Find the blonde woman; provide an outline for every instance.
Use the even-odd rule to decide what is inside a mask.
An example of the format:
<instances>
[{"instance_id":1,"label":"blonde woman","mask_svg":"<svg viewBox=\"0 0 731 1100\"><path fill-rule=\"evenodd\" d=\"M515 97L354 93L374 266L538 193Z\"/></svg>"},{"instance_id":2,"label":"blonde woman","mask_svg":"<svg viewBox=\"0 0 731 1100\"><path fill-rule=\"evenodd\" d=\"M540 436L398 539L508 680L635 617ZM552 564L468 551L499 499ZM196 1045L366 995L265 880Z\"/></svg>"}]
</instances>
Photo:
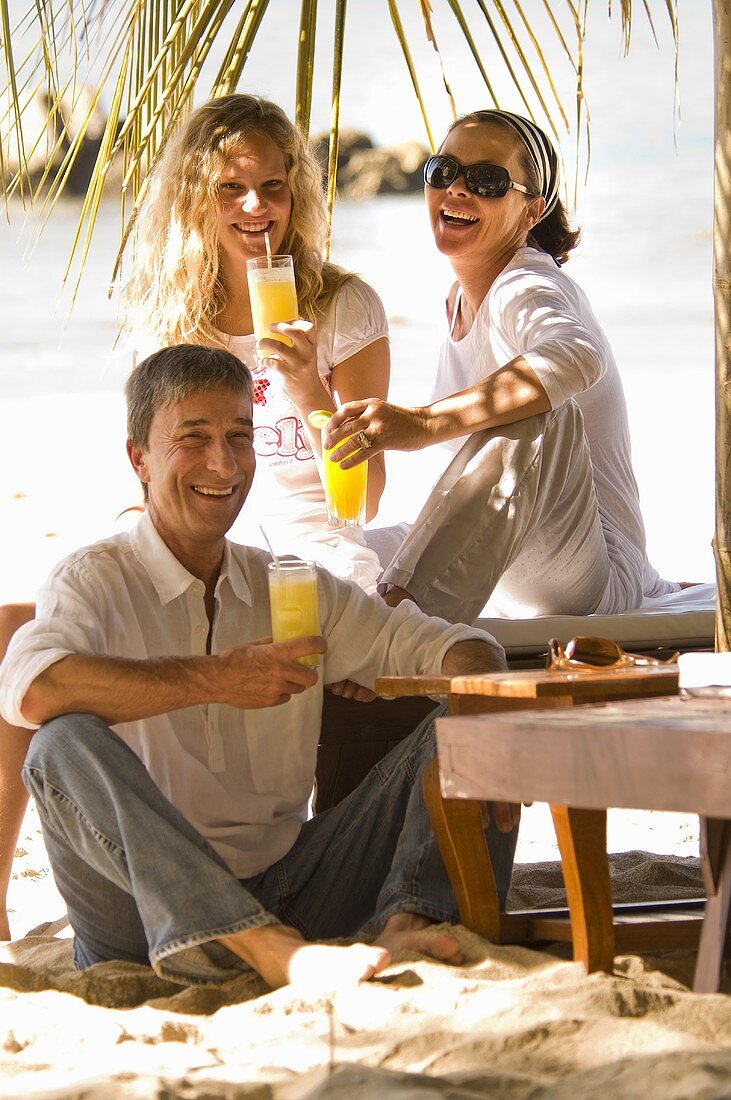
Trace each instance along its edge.
<instances>
[{"instance_id":1,"label":"blonde woman","mask_svg":"<svg viewBox=\"0 0 731 1100\"><path fill-rule=\"evenodd\" d=\"M387 324L381 300L364 281L323 260L325 221L321 172L299 131L277 105L255 96L238 94L212 100L195 111L168 145L153 175L137 229L133 275L125 290L125 304L135 347L144 351L185 342L227 347L246 363L254 374L256 475L251 509L279 549L317 560L334 573L373 591L380 569L376 553L367 548L361 529L334 530L328 527L318 461L321 451L319 433L308 428L307 413L375 394L386 397L390 369ZM273 252L293 255L300 318L276 328L292 340L291 349L278 341L262 341L260 351L269 354L258 364L246 274L246 260L264 254L266 232ZM367 517L374 517L386 481L383 455L369 465ZM230 532L234 541L255 542L261 538L256 526L239 523Z\"/></svg>"}]
</instances>

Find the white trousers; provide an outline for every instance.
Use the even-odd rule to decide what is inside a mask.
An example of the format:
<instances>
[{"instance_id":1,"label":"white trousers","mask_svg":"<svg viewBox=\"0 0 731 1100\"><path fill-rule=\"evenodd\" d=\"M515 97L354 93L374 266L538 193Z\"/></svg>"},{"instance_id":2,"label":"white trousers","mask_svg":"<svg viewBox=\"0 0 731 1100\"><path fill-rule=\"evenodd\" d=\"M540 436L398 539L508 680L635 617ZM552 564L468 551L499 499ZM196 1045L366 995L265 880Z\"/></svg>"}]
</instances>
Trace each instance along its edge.
<instances>
[{"instance_id":1,"label":"white trousers","mask_svg":"<svg viewBox=\"0 0 731 1100\"><path fill-rule=\"evenodd\" d=\"M512 617L565 614L618 613L641 605L644 550L604 529L593 480L591 460L580 410L572 400L555 410L502 427L472 434L457 454L435 486L416 521L383 574L382 581L406 589L424 611L454 622L474 622L490 599L490 613Z\"/></svg>"}]
</instances>

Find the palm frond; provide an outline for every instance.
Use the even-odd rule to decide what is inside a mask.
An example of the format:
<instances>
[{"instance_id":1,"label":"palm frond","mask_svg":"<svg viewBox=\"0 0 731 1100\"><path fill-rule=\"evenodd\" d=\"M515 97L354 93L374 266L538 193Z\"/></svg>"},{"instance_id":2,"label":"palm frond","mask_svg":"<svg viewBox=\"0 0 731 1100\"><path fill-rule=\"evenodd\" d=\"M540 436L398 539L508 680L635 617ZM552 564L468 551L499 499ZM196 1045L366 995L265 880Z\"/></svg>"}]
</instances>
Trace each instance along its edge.
<instances>
[{"instance_id":1,"label":"palm frond","mask_svg":"<svg viewBox=\"0 0 731 1100\"><path fill-rule=\"evenodd\" d=\"M117 277L125 247L145 194L149 175L170 133L193 105L201 74L215 44L223 48L208 89L211 96L227 95L238 88L254 43L266 31L262 25L270 0L32 0L11 27L12 0L0 0L0 54L3 68L0 116L0 184L5 205L18 193L37 211L35 242L68 185L101 102L109 111L80 216L66 275L71 282L73 263L83 270L105 184L116 161L120 161L122 181L120 246L112 277ZM520 0L482 0L470 7L462 0L417 0L426 36L437 56L442 85L453 117L458 107L439 38L440 19L449 18L450 47L457 35L478 69L491 101L498 106L496 71L505 72L524 112L545 122L557 138L569 128L569 113L559 94L560 80L548 60L547 45L553 40L575 80L576 96L573 125L590 147L584 87L584 53L588 0L537 0L533 12ZM303 130L309 130L314 90L318 0L300 0L300 17L292 32L298 34L294 113ZM334 29L329 36L332 50L332 81L327 194L328 217L332 222L342 103L341 95L347 0L336 0ZM388 0L387 8L432 149L435 145L424 96L397 0ZM653 32L655 7L670 17L677 54L677 0L640 0ZM629 48L633 9L632 0L618 0L623 44ZM30 109L43 96L46 102L42 122L30 122ZM487 45L478 45L479 34L486 35Z\"/></svg>"},{"instance_id":2,"label":"palm frond","mask_svg":"<svg viewBox=\"0 0 731 1100\"><path fill-rule=\"evenodd\" d=\"M211 89L211 96L216 97L233 93L238 85L254 41L267 8L269 0L248 0L243 13L230 42L225 58Z\"/></svg>"},{"instance_id":3,"label":"palm frond","mask_svg":"<svg viewBox=\"0 0 731 1100\"><path fill-rule=\"evenodd\" d=\"M309 133L313 86L317 12L317 0L302 0L296 74L295 113L295 120L306 135Z\"/></svg>"},{"instance_id":4,"label":"palm frond","mask_svg":"<svg viewBox=\"0 0 731 1100\"><path fill-rule=\"evenodd\" d=\"M519 0L513 0L518 13L540 64L541 70L547 81L563 123L567 130L569 124L558 92L551 71L537 37L525 15ZM529 80L534 84L532 70L515 32L505 16L507 26L514 46ZM557 32L560 43L566 48L565 41L554 19L552 24ZM547 114L549 108L543 107ZM573 62L570 53L569 58Z\"/></svg>"},{"instance_id":5,"label":"palm frond","mask_svg":"<svg viewBox=\"0 0 731 1100\"><path fill-rule=\"evenodd\" d=\"M577 69L576 62L567 43L562 30L557 20L553 9L549 0L543 0L544 10L550 22L558 40L570 64L575 73ZM520 6L519 0L514 0L515 5L519 12L527 30L531 33L529 24Z\"/></svg>"},{"instance_id":6,"label":"palm frond","mask_svg":"<svg viewBox=\"0 0 731 1100\"><path fill-rule=\"evenodd\" d=\"M98 158L102 166L91 187L87 190L63 281L64 287L70 278L73 262L78 250L80 254L76 278L72 289L69 312L73 307L92 239L100 204L102 200L106 176L112 164L112 157L111 153L123 98L126 73L123 63L116 85ZM128 40L127 53L131 50L131 44Z\"/></svg>"},{"instance_id":7,"label":"palm frond","mask_svg":"<svg viewBox=\"0 0 731 1100\"><path fill-rule=\"evenodd\" d=\"M498 98L486 71L472 35L465 21L458 4L456 6L450 0L450 4L457 20L463 33L468 46L487 89L489 95L494 106L498 106ZM484 6L483 0L477 0L486 16L489 24L491 19Z\"/></svg>"},{"instance_id":8,"label":"palm frond","mask_svg":"<svg viewBox=\"0 0 731 1100\"><path fill-rule=\"evenodd\" d=\"M21 166L27 163L26 158L20 104L20 100L12 41L10 15L7 0L0 0L0 27L2 35L3 52L11 96L11 101L15 119L14 131L16 136L18 161ZM3 188L5 188L5 160L2 149L2 144L0 140L0 167L3 172ZM21 191L23 186L21 175Z\"/></svg>"},{"instance_id":9,"label":"palm frond","mask_svg":"<svg viewBox=\"0 0 731 1100\"><path fill-rule=\"evenodd\" d=\"M436 148L431 128L410 50L398 9L397 0L388 0L389 11L394 29L403 55L420 109L426 132L430 150L434 152Z\"/></svg>"},{"instance_id":10,"label":"palm frond","mask_svg":"<svg viewBox=\"0 0 731 1100\"><path fill-rule=\"evenodd\" d=\"M533 112L508 57L495 24L488 11L485 0L477 0L484 15L501 56L525 106L529 117L534 118ZM537 83L529 66L525 65L529 80L537 96L549 123L551 129L558 141L561 140L550 112L546 105ZM495 6L503 21L512 33L512 28L504 10L502 3L496 0ZM519 56L526 63L521 49ZM561 112L565 122L565 116L561 107Z\"/></svg>"},{"instance_id":11,"label":"palm frond","mask_svg":"<svg viewBox=\"0 0 731 1100\"><path fill-rule=\"evenodd\" d=\"M648 0L643 0L643 4L645 11L656 47L659 47L659 43Z\"/></svg>"},{"instance_id":12,"label":"palm frond","mask_svg":"<svg viewBox=\"0 0 731 1100\"><path fill-rule=\"evenodd\" d=\"M331 106L331 120L329 140L327 180L327 204L328 232L326 246L326 254L329 259L330 251L332 224L336 191L337 168L339 148L340 108L346 11L348 0L337 0L335 18L333 53Z\"/></svg>"},{"instance_id":13,"label":"palm frond","mask_svg":"<svg viewBox=\"0 0 731 1100\"><path fill-rule=\"evenodd\" d=\"M432 16L432 6L429 0L420 0L421 9L427 40L431 43L439 61L443 84L449 101L452 118L456 119L458 114L455 101L450 82L447 76L446 70L441 52L439 48L433 23Z\"/></svg>"}]
</instances>

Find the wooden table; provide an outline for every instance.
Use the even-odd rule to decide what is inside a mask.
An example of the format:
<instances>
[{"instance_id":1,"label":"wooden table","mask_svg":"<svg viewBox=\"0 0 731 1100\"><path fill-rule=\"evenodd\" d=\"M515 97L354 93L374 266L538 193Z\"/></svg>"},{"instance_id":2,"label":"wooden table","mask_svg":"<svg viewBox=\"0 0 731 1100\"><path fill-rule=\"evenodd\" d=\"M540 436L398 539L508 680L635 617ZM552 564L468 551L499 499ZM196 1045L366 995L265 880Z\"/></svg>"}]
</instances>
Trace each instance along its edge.
<instances>
[{"instance_id":1,"label":"wooden table","mask_svg":"<svg viewBox=\"0 0 731 1100\"><path fill-rule=\"evenodd\" d=\"M728 941L731 906L731 731L731 701L679 697L584 706L568 711L547 711L441 719L436 723L442 794L446 800L466 799L517 801L536 799L564 809L568 816L617 807L698 813L703 819L703 868L708 900L700 940L694 987L698 993L718 990ZM611 899L603 874L597 877L598 837L583 841L573 828L574 852L561 850L574 934L587 937L587 955L602 969L610 969L614 951Z\"/></svg>"},{"instance_id":2,"label":"wooden table","mask_svg":"<svg viewBox=\"0 0 731 1100\"><path fill-rule=\"evenodd\" d=\"M678 670L676 664L664 664L659 666L633 667L616 670L599 668L590 672L548 672L544 670L509 671L471 675L404 677L381 677L376 682L375 688L378 695L386 697L417 695L444 695L448 697L450 714L465 714L527 709L531 707L565 706L616 699L673 695L678 694Z\"/></svg>"},{"instance_id":3,"label":"wooden table","mask_svg":"<svg viewBox=\"0 0 731 1100\"><path fill-rule=\"evenodd\" d=\"M575 959L583 961L589 971L612 968L616 948L629 951L695 946L700 932L702 898L697 904L673 902L612 908L606 841L606 805L588 809L582 801L571 803L551 799L551 810L562 860L569 910L501 912L482 826L482 803L503 798L498 794L471 794L450 786L441 788L436 760L425 776L425 798L435 834L455 892L462 923L491 941L504 943L572 940ZM469 676L387 677L377 680L376 691L385 696L424 694L447 696L456 729L471 715L511 715L516 722L526 721L532 730L540 729L548 713L560 727L580 725L587 707L566 711L580 705L641 698L648 701L678 694L678 671L674 664L592 672L504 672ZM475 734L474 782L492 787L492 758L479 752L480 734ZM541 751L534 759L534 769L552 771L552 756ZM527 790L508 801L541 800L540 794ZM488 718L475 719L480 730ZM448 720L438 722L440 732Z\"/></svg>"}]
</instances>

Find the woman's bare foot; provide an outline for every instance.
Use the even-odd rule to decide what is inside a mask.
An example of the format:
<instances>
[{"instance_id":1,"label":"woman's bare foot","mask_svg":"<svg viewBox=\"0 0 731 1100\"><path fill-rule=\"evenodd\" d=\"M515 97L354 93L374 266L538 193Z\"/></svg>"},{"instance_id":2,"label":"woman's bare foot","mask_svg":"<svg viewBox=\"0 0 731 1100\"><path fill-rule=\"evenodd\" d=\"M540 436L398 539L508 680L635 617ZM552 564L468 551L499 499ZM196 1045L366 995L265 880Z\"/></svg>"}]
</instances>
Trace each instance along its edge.
<instances>
[{"instance_id":1,"label":"woman's bare foot","mask_svg":"<svg viewBox=\"0 0 731 1100\"><path fill-rule=\"evenodd\" d=\"M415 951L451 965L459 965L465 960L458 941L454 935L437 929L424 917L409 913L400 913L389 918L383 930L374 942L374 946L385 947L393 957L397 952L405 950Z\"/></svg>"},{"instance_id":2,"label":"woman's bare foot","mask_svg":"<svg viewBox=\"0 0 731 1100\"><path fill-rule=\"evenodd\" d=\"M307 942L294 928L276 923L218 938L218 940L261 975L271 988L279 988L291 983L304 993L313 994L344 985L354 985L363 980L367 980L386 967L391 958L384 946L359 943L348 946L327 945Z\"/></svg>"},{"instance_id":3,"label":"woman's bare foot","mask_svg":"<svg viewBox=\"0 0 731 1100\"><path fill-rule=\"evenodd\" d=\"M406 600L416 603L415 598L405 590L395 585L390 585L387 589L385 593L382 597L389 607L395 607L402 602Z\"/></svg>"}]
</instances>

